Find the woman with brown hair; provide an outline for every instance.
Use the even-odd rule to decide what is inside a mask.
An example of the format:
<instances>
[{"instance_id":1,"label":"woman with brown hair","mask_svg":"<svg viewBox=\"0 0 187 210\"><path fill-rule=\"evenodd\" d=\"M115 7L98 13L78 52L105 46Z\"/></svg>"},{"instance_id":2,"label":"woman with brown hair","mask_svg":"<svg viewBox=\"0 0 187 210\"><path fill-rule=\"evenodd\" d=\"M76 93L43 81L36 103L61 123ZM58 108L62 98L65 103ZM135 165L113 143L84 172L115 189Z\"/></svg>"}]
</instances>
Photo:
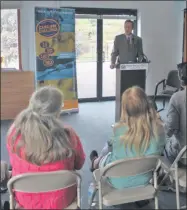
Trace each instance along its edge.
<instances>
[{"instance_id":1,"label":"woman with brown hair","mask_svg":"<svg viewBox=\"0 0 187 210\"><path fill-rule=\"evenodd\" d=\"M102 167L112 162L122 159L145 156L156 155L161 155L164 149L165 141L165 135L163 126L162 122L159 118L155 109L143 90L138 87L133 87L128 89L124 92L122 96L121 111L121 117L120 122L116 123L113 128L113 134L111 144L111 152L106 155L106 147L104 148L105 152L105 155L98 156L96 151L92 151L90 158L92 162L92 170L93 170L99 167ZM152 173L147 174L120 178L110 178L109 181L115 188L119 189L131 187L140 186L148 184L152 177Z\"/></svg>"},{"instance_id":2,"label":"woman with brown hair","mask_svg":"<svg viewBox=\"0 0 187 210\"><path fill-rule=\"evenodd\" d=\"M63 96L58 89L51 87L43 87L35 92L32 96L28 107L19 114L9 130L7 138L7 146L10 158L10 162L12 167L12 176L18 175L23 173L56 171L61 170L78 170L82 168L85 158L84 152L79 138L73 129L69 127L64 127L59 118L63 101ZM76 186L73 186L64 190L60 190L52 192L42 193L37 193L35 194L31 193L15 192L15 200L19 206L25 209L64 209L73 202L76 197Z\"/></svg>"}]
</instances>

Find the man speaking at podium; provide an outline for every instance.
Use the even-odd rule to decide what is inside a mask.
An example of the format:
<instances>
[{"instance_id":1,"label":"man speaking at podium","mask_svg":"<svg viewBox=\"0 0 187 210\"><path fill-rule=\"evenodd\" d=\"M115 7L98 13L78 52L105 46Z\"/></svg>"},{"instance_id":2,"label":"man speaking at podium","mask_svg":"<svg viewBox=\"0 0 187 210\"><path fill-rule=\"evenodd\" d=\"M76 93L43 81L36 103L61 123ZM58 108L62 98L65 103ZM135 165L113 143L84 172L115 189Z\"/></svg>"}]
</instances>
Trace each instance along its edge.
<instances>
[{"instance_id":1,"label":"man speaking at podium","mask_svg":"<svg viewBox=\"0 0 187 210\"><path fill-rule=\"evenodd\" d=\"M141 62L144 56L142 44L142 39L139 37L133 34L132 35L133 26L134 22L130 20L126 20L124 24L125 34L117 35L115 38L114 43L113 50L111 54L111 63L110 68L112 69L116 67L116 59L118 56L117 64L133 63L137 62Z\"/></svg>"}]
</instances>

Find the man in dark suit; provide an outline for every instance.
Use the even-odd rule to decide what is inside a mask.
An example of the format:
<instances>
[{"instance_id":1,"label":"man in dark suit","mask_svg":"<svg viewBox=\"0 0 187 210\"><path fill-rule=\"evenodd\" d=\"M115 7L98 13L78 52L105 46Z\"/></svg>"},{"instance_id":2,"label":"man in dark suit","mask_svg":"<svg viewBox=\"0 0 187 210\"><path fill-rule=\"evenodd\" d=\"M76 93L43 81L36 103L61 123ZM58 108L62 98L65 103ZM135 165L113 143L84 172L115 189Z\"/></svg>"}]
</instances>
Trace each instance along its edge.
<instances>
[{"instance_id":1,"label":"man in dark suit","mask_svg":"<svg viewBox=\"0 0 187 210\"><path fill-rule=\"evenodd\" d=\"M132 35L133 25L133 21L129 20L126 20L124 24L125 33L120 35L117 35L115 38L114 43L113 50L111 54L111 63L110 67L111 69L115 68L116 60L118 56L118 59L117 63L121 63L122 64L132 62L142 61L144 53L143 55L142 39L139 37L133 34Z\"/></svg>"}]
</instances>

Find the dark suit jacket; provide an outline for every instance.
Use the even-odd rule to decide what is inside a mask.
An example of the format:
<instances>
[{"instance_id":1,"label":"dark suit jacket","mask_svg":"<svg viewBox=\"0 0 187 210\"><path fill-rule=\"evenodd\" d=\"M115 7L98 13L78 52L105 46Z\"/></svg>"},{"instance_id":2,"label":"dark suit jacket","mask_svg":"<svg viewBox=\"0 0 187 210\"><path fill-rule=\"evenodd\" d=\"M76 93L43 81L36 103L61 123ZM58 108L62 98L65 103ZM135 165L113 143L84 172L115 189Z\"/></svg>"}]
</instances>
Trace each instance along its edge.
<instances>
[{"instance_id":1,"label":"dark suit jacket","mask_svg":"<svg viewBox=\"0 0 187 210\"><path fill-rule=\"evenodd\" d=\"M142 39L139 37L133 34L132 33L131 43L129 43L127 39L125 34L121 34L116 36L114 42L113 50L111 54L111 63L114 64L116 63L116 58L119 57L119 60L121 64L124 63L133 62L137 62L137 59L140 60L142 59L143 55Z\"/></svg>"}]
</instances>

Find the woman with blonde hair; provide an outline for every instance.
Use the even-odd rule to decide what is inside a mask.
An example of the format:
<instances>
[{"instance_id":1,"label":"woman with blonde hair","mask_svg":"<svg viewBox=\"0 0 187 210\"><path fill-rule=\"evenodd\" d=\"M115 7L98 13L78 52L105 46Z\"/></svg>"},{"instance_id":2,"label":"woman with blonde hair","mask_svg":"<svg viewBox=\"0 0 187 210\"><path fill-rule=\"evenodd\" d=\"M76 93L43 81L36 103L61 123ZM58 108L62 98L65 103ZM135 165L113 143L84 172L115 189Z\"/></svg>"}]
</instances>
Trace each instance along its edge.
<instances>
[{"instance_id":1,"label":"woman with blonde hair","mask_svg":"<svg viewBox=\"0 0 187 210\"><path fill-rule=\"evenodd\" d=\"M18 175L23 173L36 172L45 172L63 170L78 170L82 168L85 160L85 155L79 138L73 129L69 127L64 127L59 118L63 102L63 95L58 89L48 86L40 89L33 93L29 103L29 106L18 115L13 124L9 130L7 138L7 146L10 158L10 162L12 167L12 176ZM76 186L73 186L64 190L60 190L52 192L42 193L37 193L35 194L31 193L15 192L15 200L20 208L27 209L64 209L73 202L76 197Z\"/></svg>"},{"instance_id":2,"label":"woman with blonde hair","mask_svg":"<svg viewBox=\"0 0 187 210\"><path fill-rule=\"evenodd\" d=\"M90 158L92 162L92 171L97 168L104 166L112 162L122 159L145 156L156 155L161 155L164 149L165 141L165 135L163 126L161 121L158 117L157 113L155 109L143 90L138 87L133 87L128 89L124 92L122 96L121 109L121 117L120 122L115 124L113 130L113 134L111 144L111 152L106 155L106 147L104 148L105 152L99 158L96 151L92 151ZM112 178L108 180L115 188L119 189L137 186L140 186L148 184L151 178L152 174L147 174L121 178Z\"/></svg>"}]
</instances>

